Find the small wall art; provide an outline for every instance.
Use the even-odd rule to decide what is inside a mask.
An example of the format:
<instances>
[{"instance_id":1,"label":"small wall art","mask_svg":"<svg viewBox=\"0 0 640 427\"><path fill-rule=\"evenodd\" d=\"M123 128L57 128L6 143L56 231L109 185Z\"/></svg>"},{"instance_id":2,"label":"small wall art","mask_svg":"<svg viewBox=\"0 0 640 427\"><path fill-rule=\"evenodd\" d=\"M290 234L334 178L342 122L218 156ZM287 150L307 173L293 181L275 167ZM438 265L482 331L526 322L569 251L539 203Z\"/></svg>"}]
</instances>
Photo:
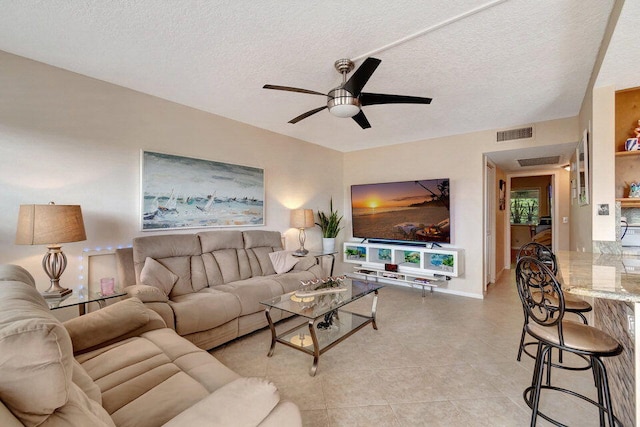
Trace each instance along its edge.
<instances>
[{"instance_id":1,"label":"small wall art","mask_svg":"<svg viewBox=\"0 0 640 427\"><path fill-rule=\"evenodd\" d=\"M189 228L251 226L264 225L264 170L258 168L174 155L141 151L141 227L143 231Z\"/></svg>"}]
</instances>

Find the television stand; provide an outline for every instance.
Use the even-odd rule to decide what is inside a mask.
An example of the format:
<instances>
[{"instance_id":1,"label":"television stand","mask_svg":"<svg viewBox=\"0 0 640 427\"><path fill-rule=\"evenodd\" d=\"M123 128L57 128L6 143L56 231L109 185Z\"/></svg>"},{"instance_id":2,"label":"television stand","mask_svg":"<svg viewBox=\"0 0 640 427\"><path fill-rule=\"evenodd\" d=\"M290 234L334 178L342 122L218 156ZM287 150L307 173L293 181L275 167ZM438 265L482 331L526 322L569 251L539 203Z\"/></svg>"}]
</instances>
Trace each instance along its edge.
<instances>
[{"instance_id":1,"label":"television stand","mask_svg":"<svg viewBox=\"0 0 640 427\"><path fill-rule=\"evenodd\" d=\"M422 298L426 297L426 288L430 288L430 293L433 293L433 289L446 282L446 276L431 276L400 273L387 271L383 269L378 269L366 267L355 267L354 270L351 274L359 278L364 278L369 281L377 283L379 282L396 283L396 284L401 283L410 285L411 287L418 286L422 287Z\"/></svg>"},{"instance_id":2,"label":"television stand","mask_svg":"<svg viewBox=\"0 0 640 427\"><path fill-rule=\"evenodd\" d=\"M411 247L395 244L344 242L344 262L354 264L354 274L372 281L387 283L394 283L405 286L421 286L423 297L426 296L426 288L433 292L434 288L445 285L447 280L453 277L458 277L464 275L464 250L450 247L440 248ZM393 264L397 266L397 271L389 271L385 268L385 264Z\"/></svg>"}]
</instances>

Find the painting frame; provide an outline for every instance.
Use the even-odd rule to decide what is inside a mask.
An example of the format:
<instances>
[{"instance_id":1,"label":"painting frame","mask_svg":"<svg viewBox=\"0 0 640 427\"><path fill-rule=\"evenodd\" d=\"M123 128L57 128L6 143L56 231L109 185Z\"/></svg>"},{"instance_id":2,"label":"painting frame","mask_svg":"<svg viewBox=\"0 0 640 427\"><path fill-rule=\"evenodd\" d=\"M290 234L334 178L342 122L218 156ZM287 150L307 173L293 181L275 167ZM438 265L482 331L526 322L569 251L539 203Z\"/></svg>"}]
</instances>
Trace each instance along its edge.
<instances>
[{"instance_id":1,"label":"painting frame","mask_svg":"<svg viewBox=\"0 0 640 427\"><path fill-rule=\"evenodd\" d=\"M180 155L157 152L142 149L140 153L140 173L139 222L141 231L157 231L187 229L256 226L265 226L265 174L262 168Z\"/></svg>"}]
</instances>

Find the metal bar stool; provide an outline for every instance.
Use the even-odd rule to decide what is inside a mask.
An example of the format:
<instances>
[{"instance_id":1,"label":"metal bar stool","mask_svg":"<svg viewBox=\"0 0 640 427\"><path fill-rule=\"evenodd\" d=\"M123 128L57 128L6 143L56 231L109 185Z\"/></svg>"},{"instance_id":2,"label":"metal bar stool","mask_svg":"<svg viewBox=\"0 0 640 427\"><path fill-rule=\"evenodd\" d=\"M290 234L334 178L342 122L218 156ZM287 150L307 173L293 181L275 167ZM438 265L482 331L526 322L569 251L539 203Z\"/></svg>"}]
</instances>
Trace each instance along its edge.
<instances>
[{"instance_id":1,"label":"metal bar stool","mask_svg":"<svg viewBox=\"0 0 640 427\"><path fill-rule=\"evenodd\" d=\"M532 257L522 257L518 262L516 268L516 280L519 297L527 314L528 321L525 327L527 333L538 340L537 355L531 384L523 393L524 400L532 410L531 426L535 426L538 415L559 427L564 425L539 411L540 395L543 390L556 390L579 398L599 407L600 426L610 426L621 425L618 419L614 416L606 369L601 358L616 356L622 352L623 348L614 338L599 329L574 321L564 319L565 309L565 296L555 276L545 263ZM597 402L572 390L542 384L545 368L549 371L551 364L551 351L554 348L588 358L593 373L598 398Z\"/></svg>"},{"instance_id":2,"label":"metal bar stool","mask_svg":"<svg viewBox=\"0 0 640 427\"><path fill-rule=\"evenodd\" d=\"M557 262L557 258L550 248L537 242L529 242L520 248L517 257L518 262L522 257L527 256L540 260L556 275L558 271ZM586 326L589 323L583 313L592 311L592 306L587 302L579 298L568 295L565 296L565 311L578 315ZM525 343L526 327L528 320L526 310L525 315L517 358L517 362L521 360L522 352L535 359L536 356L526 350L526 345L535 345L535 342ZM585 367L574 368L563 365L555 365L564 369L576 369L578 370L589 369L589 366ZM562 351L559 354L559 362L562 363Z\"/></svg>"}]
</instances>

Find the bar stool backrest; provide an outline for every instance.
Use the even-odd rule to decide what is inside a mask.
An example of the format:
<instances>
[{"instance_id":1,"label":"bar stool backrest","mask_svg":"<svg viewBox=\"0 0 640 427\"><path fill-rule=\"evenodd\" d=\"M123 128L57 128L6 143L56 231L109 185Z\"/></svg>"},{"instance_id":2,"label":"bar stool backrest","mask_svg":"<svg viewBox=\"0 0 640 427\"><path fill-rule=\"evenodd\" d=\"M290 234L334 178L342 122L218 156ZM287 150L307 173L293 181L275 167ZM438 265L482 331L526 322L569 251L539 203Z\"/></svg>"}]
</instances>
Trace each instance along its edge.
<instances>
[{"instance_id":1,"label":"bar stool backrest","mask_svg":"<svg viewBox=\"0 0 640 427\"><path fill-rule=\"evenodd\" d=\"M557 263L557 259L555 255L551 249L546 246L536 242L528 242L520 248L517 256L517 260L525 256L529 256L537 259L545 263L554 274L557 275L558 269Z\"/></svg>"},{"instance_id":2,"label":"bar stool backrest","mask_svg":"<svg viewBox=\"0 0 640 427\"><path fill-rule=\"evenodd\" d=\"M563 341L562 336L562 321L565 309L565 303L563 293L559 284L554 274L544 262L532 257L524 256L518 262L516 268L516 282L519 296L521 300L527 318L543 326L557 326L561 342Z\"/></svg>"}]
</instances>

